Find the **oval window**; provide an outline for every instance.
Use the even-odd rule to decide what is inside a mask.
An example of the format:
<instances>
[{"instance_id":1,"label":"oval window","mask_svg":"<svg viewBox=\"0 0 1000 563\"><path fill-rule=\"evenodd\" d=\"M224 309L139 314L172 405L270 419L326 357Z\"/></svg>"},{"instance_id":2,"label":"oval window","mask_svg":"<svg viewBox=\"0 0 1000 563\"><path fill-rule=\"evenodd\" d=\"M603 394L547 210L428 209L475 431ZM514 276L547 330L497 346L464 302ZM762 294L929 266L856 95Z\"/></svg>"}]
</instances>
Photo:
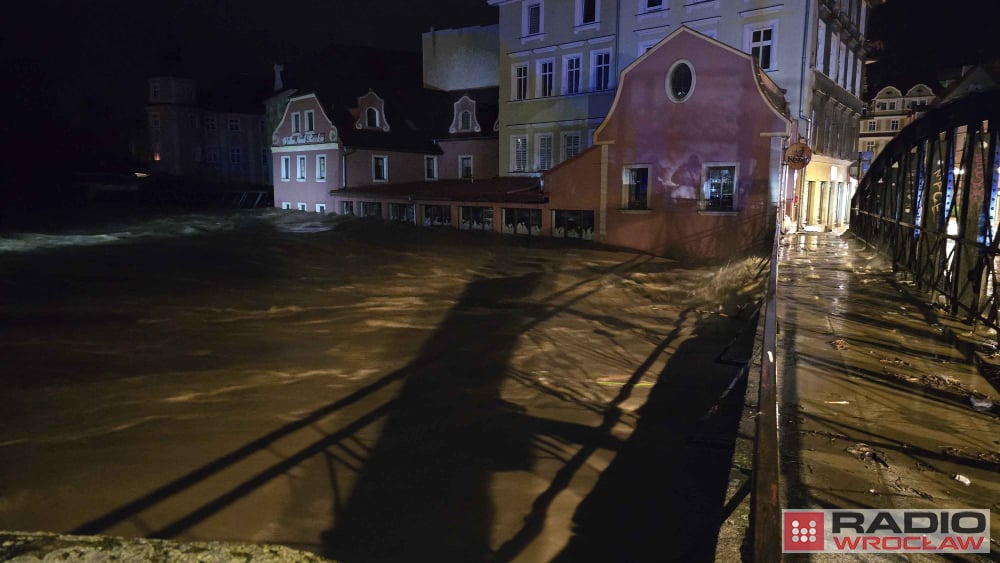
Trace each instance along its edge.
<instances>
[{"instance_id":1,"label":"oval window","mask_svg":"<svg viewBox=\"0 0 1000 563\"><path fill-rule=\"evenodd\" d=\"M690 64L686 61L677 61L672 66L667 74L666 89L669 98L676 102L682 102L689 98L694 88L695 82L695 78L693 70Z\"/></svg>"}]
</instances>

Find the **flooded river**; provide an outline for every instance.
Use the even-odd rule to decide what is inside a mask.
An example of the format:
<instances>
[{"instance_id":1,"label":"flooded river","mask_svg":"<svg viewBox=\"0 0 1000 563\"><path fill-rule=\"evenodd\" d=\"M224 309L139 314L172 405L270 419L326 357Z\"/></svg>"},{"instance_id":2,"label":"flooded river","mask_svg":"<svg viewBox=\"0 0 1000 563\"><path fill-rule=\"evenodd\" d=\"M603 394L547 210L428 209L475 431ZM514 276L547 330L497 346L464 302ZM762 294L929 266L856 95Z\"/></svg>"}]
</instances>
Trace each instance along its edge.
<instances>
[{"instance_id":1,"label":"flooded river","mask_svg":"<svg viewBox=\"0 0 1000 563\"><path fill-rule=\"evenodd\" d=\"M738 407L718 408L717 402L739 370L732 362L716 362L747 323L742 313L758 294L753 263L689 269L661 258L567 242L413 227L311 214L270 211L129 217L59 228L10 229L0 236L0 370L4 391L0 416L0 529L279 543L346 560L545 560L583 548L637 553L670 539L650 532L672 521L677 535L704 538L688 546L693 561L713 552L729 477ZM717 433L703 465L690 451L679 467L675 457L707 424ZM663 499L706 508L707 529ZM613 508L623 493L639 501Z\"/></svg>"}]
</instances>

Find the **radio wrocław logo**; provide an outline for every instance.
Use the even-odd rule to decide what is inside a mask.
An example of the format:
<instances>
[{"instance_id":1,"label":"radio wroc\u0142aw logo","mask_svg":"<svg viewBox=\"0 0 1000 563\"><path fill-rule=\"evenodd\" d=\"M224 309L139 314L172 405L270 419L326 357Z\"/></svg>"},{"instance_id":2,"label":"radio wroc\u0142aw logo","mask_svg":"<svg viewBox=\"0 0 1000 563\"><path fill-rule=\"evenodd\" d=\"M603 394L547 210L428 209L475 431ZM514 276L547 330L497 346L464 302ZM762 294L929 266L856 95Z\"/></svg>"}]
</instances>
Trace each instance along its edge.
<instances>
[{"instance_id":1,"label":"radio wroc\u0142aw logo","mask_svg":"<svg viewBox=\"0 0 1000 563\"><path fill-rule=\"evenodd\" d=\"M844 553L899 552L990 553L990 514L988 510L966 509L925 510L909 509L859 509L783 510L783 552L821 552Z\"/></svg>"}]
</instances>

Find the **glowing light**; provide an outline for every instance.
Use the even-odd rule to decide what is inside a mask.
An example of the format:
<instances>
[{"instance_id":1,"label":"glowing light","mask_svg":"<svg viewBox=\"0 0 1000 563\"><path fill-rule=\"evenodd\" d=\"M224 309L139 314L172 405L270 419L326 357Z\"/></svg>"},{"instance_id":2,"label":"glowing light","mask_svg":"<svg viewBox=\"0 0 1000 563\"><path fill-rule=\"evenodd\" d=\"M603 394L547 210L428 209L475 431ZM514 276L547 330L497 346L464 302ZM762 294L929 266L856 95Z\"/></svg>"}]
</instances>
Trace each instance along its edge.
<instances>
[{"instance_id":1,"label":"glowing light","mask_svg":"<svg viewBox=\"0 0 1000 563\"><path fill-rule=\"evenodd\" d=\"M149 176L149 174L141 172L134 172L135 177L138 178L145 178Z\"/></svg>"}]
</instances>

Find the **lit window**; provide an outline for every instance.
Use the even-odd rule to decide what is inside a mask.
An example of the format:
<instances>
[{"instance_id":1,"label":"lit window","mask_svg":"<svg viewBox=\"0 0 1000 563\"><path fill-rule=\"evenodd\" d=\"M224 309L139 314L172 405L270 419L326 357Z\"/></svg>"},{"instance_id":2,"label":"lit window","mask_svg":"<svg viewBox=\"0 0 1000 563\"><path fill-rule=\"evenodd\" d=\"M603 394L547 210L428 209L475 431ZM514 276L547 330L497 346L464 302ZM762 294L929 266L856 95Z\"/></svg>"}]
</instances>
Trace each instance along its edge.
<instances>
[{"instance_id":1,"label":"lit window","mask_svg":"<svg viewBox=\"0 0 1000 563\"><path fill-rule=\"evenodd\" d=\"M387 161L387 157L376 155L372 157L372 179L376 182L384 182L388 180Z\"/></svg>"},{"instance_id":2,"label":"lit window","mask_svg":"<svg viewBox=\"0 0 1000 563\"><path fill-rule=\"evenodd\" d=\"M326 155L316 155L316 181L325 181L327 173L327 164Z\"/></svg>"},{"instance_id":3,"label":"lit window","mask_svg":"<svg viewBox=\"0 0 1000 563\"><path fill-rule=\"evenodd\" d=\"M705 209L713 211L734 211L734 202L736 171L736 166L705 166L705 179L703 187L703 194Z\"/></svg>"},{"instance_id":4,"label":"lit window","mask_svg":"<svg viewBox=\"0 0 1000 563\"><path fill-rule=\"evenodd\" d=\"M372 128L379 128L379 114L377 109L369 107L366 111L366 126Z\"/></svg>"},{"instance_id":5,"label":"lit window","mask_svg":"<svg viewBox=\"0 0 1000 563\"><path fill-rule=\"evenodd\" d=\"M465 179L473 179L473 156L459 156L459 174L460 178Z\"/></svg>"},{"instance_id":6,"label":"lit window","mask_svg":"<svg viewBox=\"0 0 1000 563\"><path fill-rule=\"evenodd\" d=\"M297 155L297 164L296 177L297 181L305 181L306 177L306 155Z\"/></svg>"},{"instance_id":7,"label":"lit window","mask_svg":"<svg viewBox=\"0 0 1000 563\"><path fill-rule=\"evenodd\" d=\"M643 210L648 209L648 178L649 172L647 167L630 167L625 169L624 178L624 208L631 210Z\"/></svg>"},{"instance_id":8,"label":"lit window","mask_svg":"<svg viewBox=\"0 0 1000 563\"><path fill-rule=\"evenodd\" d=\"M304 112L305 120L305 131L310 132L315 131L315 127L314 110L308 110Z\"/></svg>"},{"instance_id":9,"label":"lit window","mask_svg":"<svg viewBox=\"0 0 1000 563\"><path fill-rule=\"evenodd\" d=\"M511 168L513 172L525 172L527 169L527 136L515 136L511 138L511 151L512 155L511 162Z\"/></svg>"},{"instance_id":10,"label":"lit window","mask_svg":"<svg viewBox=\"0 0 1000 563\"><path fill-rule=\"evenodd\" d=\"M581 57L578 55L573 55L564 58L565 78L563 87L564 89L564 94L575 94L581 92Z\"/></svg>"},{"instance_id":11,"label":"lit window","mask_svg":"<svg viewBox=\"0 0 1000 563\"><path fill-rule=\"evenodd\" d=\"M528 86L528 69L526 64L514 65L514 95L513 100L524 100L527 98Z\"/></svg>"}]
</instances>

